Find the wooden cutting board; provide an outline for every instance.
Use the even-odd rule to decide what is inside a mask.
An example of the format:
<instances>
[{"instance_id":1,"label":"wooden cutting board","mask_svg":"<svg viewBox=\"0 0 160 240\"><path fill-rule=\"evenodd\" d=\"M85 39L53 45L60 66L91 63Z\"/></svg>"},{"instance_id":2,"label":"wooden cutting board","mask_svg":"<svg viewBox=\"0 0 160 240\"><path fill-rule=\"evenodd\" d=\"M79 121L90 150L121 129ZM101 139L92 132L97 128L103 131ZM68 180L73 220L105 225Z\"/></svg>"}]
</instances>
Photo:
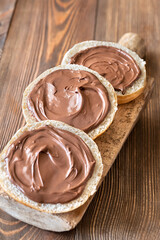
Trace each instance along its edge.
<instances>
[{"instance_id":1,"label":"wooden cutting board","mask_svg":"<svg viewBox=\"0 0 160 240\"><path fill-rule=\"evenodd\" d=\"M112 124L109 129L96 140L96 142L102 155L104 167L103 177L102 181L111 167L114 162L124 143L131 131L135 125L139 117L150 97L154 84L154 78L148 77L147 81L147 85L145 89L144 93L135 100L127 104L119 105L115 118ZM57 231L64 231L69 230L75 227L82 218L86 210L92 199L91 197L83 206L71 212L62 214L52 214L53 217L52 222L52 230ZM5 211L11 215L25 222L31 223L30 219L31 213L29 208L21 204L16 204L16 202L12 199L0 188L0 207ZM43 220L45 225L45 214L40 212L40 225ZM33 220L32 224L39 227L39 222Z\"/></svg>"}]
</instances>

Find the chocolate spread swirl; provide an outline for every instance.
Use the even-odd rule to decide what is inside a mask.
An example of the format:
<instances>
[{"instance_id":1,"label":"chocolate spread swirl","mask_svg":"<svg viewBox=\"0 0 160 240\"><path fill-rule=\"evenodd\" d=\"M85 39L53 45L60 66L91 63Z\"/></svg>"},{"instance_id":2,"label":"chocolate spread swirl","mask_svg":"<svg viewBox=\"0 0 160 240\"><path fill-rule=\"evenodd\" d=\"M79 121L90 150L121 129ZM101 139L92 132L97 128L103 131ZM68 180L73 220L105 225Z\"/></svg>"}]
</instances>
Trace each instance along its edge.
<instances>
[{"instance_id":1,"label":"chocolate spread swirl","mask_svg":"<svg viewBox=\"0 0 160 240\"><path fill-rule=\"evenodd\" d=\"M80 196L84 189L88 180L92 175L95 165L95 161L90 150L80 137L70 132L49 126L45 126L35 130L25 132L9 147L6 158L8 173L11 180L27 197L36 202L41 203L66 203Z\"/></svg>"},{"instance_id":2,"label":"chocolate spread swirl","mask_svg":"<svg viewBox=\"0 0 160 240\"><path fill-rule=\"evenodd\" d=\"M96 76L89 72L85 71L70 70L66 69L60 69L62 70L57 70L48 75L44 78L39 81L28 96L28 107L32 114L36 119L38 121L50 119L51 120L57 120L62 121L70 125L80 129L87 132L97 127L104 119L107 115L110 109L110 103L107 90L97 78Z\"/></svg>"},{"instance_id":3,"label":"chocolate spread swirl","mask_svg":"<svg viewBox=\"0 0 160 240\"><path fill-rule=\"evenodd\" d=\"M141 71L139 67L133 58L126 52L120 49L114 48L116 47L104 46L98 46L96 47L92 47L77 53L71 59L71 64L76 64L83 65L91 69L96 71L101 75L107 79L113 86L115 90L120 91L124 94L127 88L131 86L137 79L140 75Z\"/></svg>"}]
</instances>

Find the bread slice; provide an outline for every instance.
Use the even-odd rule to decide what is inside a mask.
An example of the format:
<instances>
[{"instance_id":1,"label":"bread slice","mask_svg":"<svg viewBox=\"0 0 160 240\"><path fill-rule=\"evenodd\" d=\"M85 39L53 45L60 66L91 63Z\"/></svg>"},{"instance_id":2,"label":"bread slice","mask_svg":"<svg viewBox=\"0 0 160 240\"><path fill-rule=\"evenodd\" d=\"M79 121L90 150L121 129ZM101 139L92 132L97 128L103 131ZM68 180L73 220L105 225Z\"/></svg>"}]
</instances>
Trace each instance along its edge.
<instances>
[{"instance_id":1,"label":"bread slice","mask_svg":"<svg viewBox=\"0 0 160 240\"><path fill-rule=\"evenodd\" d=\"M80 215L79 217L79 208L71 212L60 214L56 214L44 212L39 211L21 203L16 201L0 188L0 208L4 210L7 213L15 218L19 219L19 220L24 222L42 229L57 232L69 231L77 225L77 220L78 222L80 221L82 216ZM75 217L75 222L74 219L70 219L70 214L72 214L73 212L73 217ZM85 204L80 208L81 210Z\"/></svg>"},{"instance_id":2,"label":"bread slice","mask_svg":"<svg viewBox=\"0 0 160 240\"><path fill-rule=\"evenodd\" d=\"M82 70L87 71L95 75L104 86L107 89L109 98L111 105L110 110L103 122L99 124L99 126L89 132L88 135L93 139L94 139L106 131L112 122L114 118L115 114L117 110L117 97L115 92L112 86L106 79L101 76L96 72L83 66L71 64L62 66L64 65L59 66L49 69L44 72L39 76L32 82L30 84L25 90L23 95L22 106L23 114L27 123L30 124L31 124L37 121L35 117L32 114L28 107L27 101L28 103L28 97L30 93L34 87L40 80L48 75L53 72L60 69L61 69Z\"/></svg>"},{"instance_id":3,"label":"bread slice","mask_svg":"<svg viewBox=\"0 0 160 240\"><path fill-rule=\"evenodd\" d=\"M136 53L123 46L120 45L120 44L112 42L96 41L85 41L74 45L64 56L63 60L62 61L62 65L66 64L70 64L71 58L72 57L77 53L87 49L90 48L100 46L109 46L117 48L122 50L126 52L131 56L132 56L138 65L141 71L141 75L140 76L133 84L133 85L126 89L125 95L124 93L123 95L121 91L116 91L118 102L118 104L121 104L129 102L138 97L143 91L146 85L146 76L145 61L139 57Z\"/></svg>"},{"instance_id":4,"label":"bread slice","mask_svg":"<svg viewBox=\"0 0 160 240\"><path fill-rule=\"evenodd\" d=\"M5 192L12 198L18 202L31 208L41 212L50 213L60 213L69 212L83 205L96 191L101 179L103 171L103 167L101 155L96 144L87 134L80 130L72 127L62 122L50 120L49 120L39 122L27 125L17 131L17 132L12 138L2 152L0 156L0 185ZM93 173L90 179L88 180L83 192L78 198L64 204L59 203L53 204L38 203L31 200L20 191L10 180L7 173L7 169L5 159L9 146L20 136L26 131L37 129L41 127L48 126L46 125L52 126L56 128L66 130L75 134L79 136L86 144L89 148L96 162Z\"/></svg>"}]
</instances>

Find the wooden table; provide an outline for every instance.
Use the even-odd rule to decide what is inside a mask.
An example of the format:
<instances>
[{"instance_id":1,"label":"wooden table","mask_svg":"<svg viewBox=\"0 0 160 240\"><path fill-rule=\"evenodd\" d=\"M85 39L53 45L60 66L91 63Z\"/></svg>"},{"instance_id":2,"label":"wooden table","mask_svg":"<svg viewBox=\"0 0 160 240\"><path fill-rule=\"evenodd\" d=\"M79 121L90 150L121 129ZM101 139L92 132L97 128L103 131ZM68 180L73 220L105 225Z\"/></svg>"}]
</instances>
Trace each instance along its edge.
<instances>
[{"instance_id":1,"label":"wooden table","mask_svg":"<svg viewBox=\"0 0 160 240\"><path fill-rule=\"evenodd\" d=\"M53 233L41 230L21 222L0 211L0 239L21 239L26 240L43 239L47 240L54 239L111 239L125 240L127 239L152 240L160 239L160 118L160 69L159 71L160 63L160 1L142 0L72 0L68 1L52 0L0 0L0 47L2 54L0 65L0 128L1 150L11 137L24 123L21 110L22 93L26 86L39 74L48 68L60 63L65 52L76 43L81 41L90 39L116 41L126 32L137 32L146 40L147 48L147 55L146 57L148 74L156 79L156 85L153 92L152 98L126 142L114 164L96 195L90 205L85 215L82 220L74 230L66 233Z\"/></svg>"}]
</instances>

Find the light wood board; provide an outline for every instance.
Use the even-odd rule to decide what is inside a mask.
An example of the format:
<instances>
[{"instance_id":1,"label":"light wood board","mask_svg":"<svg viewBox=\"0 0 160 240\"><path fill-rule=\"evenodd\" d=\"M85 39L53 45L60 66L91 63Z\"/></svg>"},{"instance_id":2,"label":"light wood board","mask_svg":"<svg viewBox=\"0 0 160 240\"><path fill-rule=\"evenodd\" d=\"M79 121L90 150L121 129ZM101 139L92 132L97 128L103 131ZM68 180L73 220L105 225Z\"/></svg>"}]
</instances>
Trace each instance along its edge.
<instances>
[{"instance_id":1,"label":"light wood board","mask_svg":"<svg viewBox=\"0 0 160 240\"><path fill-rule=\"evenodd\" d=\"M115 118L112 124L108 130L98 138L95 140L97 144L102 155L103 162L104 166L103 176L102 181L111 167L114 162L124 143L129 134L135 125L138 119L140 114L148 101L152 91L154 84L153 78L148 78L147 85L145 90L143 94L135 100L127 104L119 105ZM1 189L0 196L0 207L4 209L4 211L25 222L30 223L38 227L47 229L47 219L45 222L45 213L39 213L35 209L33 213L32 213L29 207L23 205L18 203L12 199ZM59 231L66 231L71 229L75 227L79 222L82 218L88 206L92 199L91 197L84 205L77 209L73 211L68 213L58 214L52 214L53 219L52 220L52 227L50 228L48 223L48 230ZM39 214L39 218L44 219L44 223L42 224L43 220L38 222L37 219L32 221L31 219L32 214Z\"/></svg>"}]
</instances>

